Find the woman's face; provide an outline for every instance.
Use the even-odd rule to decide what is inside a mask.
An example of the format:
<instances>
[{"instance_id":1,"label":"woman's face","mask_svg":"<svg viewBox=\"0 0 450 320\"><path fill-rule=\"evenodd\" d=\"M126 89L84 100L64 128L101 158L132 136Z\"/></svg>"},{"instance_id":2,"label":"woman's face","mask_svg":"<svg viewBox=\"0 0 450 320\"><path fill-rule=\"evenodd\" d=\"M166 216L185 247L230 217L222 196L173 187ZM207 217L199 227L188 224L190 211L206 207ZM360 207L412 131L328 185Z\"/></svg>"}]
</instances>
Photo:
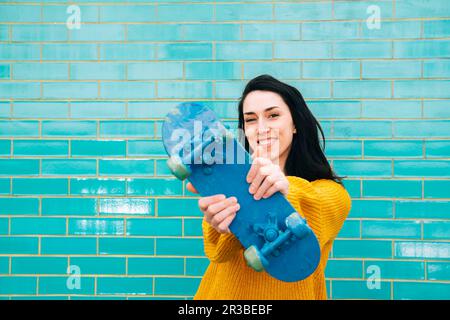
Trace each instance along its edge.
<instances>
[{"instance_id":1,"label":"woman's face","mask_svg":"<svg viewBox=\"0 0 450 320\"><path fill-rule=\"evenodd\" d=\"M249 93L243 101L244 131L252 153L259 147L265 157L269 158L283 169L292 144L293 135L296 131L289 108L279 94L269 91L263 91L257 90Z\"/></svg>"}]
</instances>

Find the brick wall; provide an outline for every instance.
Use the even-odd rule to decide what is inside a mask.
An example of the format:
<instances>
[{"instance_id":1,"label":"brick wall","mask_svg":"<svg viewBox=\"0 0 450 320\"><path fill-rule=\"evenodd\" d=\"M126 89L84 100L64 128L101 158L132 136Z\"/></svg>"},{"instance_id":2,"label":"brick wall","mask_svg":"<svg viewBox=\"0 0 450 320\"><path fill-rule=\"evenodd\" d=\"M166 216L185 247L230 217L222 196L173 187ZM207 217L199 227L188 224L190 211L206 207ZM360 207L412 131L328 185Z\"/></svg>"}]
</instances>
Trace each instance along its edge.
<instances>
[{"instance_id":1,"label":"brick wall","mask_svg":"<svg viewBox=\"0 0 450 320\"><path fill-rule=\"evenodd\" d=\"M248 80L265 72L298 87L325 130L327 141L326 155L339 175L348 175L345 184L353 200L352 210L334 245L326 272L328 293L331 299L364 298L377 299L450 298L450 79L450 3L446 0L328 1L112 1L0 1L0 299L41 298L47 299L112 298L125 299L192 298L208 263L203 254L198 199L168 173L160 137L161 121L168 109L185 100L204 101L232 126L236 126L236 102ZM78 11L81 19L78 30Z\"/></svg>"}]
</instances>

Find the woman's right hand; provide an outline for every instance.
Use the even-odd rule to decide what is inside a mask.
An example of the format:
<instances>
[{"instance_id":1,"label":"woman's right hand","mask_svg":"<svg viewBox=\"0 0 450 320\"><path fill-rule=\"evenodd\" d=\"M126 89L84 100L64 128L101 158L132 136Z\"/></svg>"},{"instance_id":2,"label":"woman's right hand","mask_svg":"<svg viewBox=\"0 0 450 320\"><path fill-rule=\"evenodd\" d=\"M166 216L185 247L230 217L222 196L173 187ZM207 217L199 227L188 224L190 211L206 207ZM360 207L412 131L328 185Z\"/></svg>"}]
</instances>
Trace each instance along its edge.
<instances>
[{"instance_id":1,"label":"woman's right hand","mask_svg":"<svg viewBox=\"0 0 450 320\"><path fill-rule=\"evenodd\" d=\"M240 209L240 205L237 202L237 197L231 197L227 198L222 194L212 195L214 196L203 197L199 199L198 204L200 209L204 215L205 221L211 225L217 232L222 233L230 233L229 226L233 220L236 215L236 212ZM198 192L189 181L187 185L187 189L191 192L198 193Z\"/></svg>"}]
</instances>

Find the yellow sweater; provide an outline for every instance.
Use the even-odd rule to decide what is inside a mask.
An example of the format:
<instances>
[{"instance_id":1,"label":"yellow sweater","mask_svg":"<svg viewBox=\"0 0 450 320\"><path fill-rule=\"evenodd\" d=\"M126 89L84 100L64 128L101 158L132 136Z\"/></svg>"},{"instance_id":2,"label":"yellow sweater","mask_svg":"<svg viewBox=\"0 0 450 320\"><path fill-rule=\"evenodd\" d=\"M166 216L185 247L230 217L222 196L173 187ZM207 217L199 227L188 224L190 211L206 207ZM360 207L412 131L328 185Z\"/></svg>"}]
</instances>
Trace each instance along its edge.
<instances>
[{"instance_id":1,"label":"yellow sweater","mask_svg":"<svg viewBox=\"0 0 450 320\"><path fill-rule=\"evenodd\" d=\"M228 299L232 300L243 299L255 300L272 299L327 299L325 277L324 272L332 244L343 224L351 208L351 200L347 190L333 180L321 179L310 182L299 177L287 176L290 184L287 198L301 216L305 218L319 240L321 251L321 260L315 272L305 279L301 281L289 283L280 281L263 272L257 272L247 266L243 256L243 247L233 234L220 234L204 220L202 224L204 237L204 246L206 255L209 259L210 263L204 275L194 299Z\"/></svg>"}]
</instances>

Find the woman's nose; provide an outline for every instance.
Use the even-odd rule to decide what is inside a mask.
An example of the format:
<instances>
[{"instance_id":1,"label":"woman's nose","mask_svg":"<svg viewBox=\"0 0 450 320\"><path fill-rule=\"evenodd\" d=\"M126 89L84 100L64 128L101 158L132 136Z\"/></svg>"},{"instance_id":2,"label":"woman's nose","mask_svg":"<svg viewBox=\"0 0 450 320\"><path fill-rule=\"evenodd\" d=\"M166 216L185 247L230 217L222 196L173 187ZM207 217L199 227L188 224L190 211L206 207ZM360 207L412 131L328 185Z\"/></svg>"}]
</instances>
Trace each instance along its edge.
<instances>
[{"instance_id":1,"label":"woman's nose","mask_svg":"<svg viewBox=\"0 0 450 320\"><path fill-rule=\"evenodd\" d=\"M266 123L265 122L265 121L260 119L258 122L258 133L266 133L269 129Z\"/></svg>"}]
</instances>

